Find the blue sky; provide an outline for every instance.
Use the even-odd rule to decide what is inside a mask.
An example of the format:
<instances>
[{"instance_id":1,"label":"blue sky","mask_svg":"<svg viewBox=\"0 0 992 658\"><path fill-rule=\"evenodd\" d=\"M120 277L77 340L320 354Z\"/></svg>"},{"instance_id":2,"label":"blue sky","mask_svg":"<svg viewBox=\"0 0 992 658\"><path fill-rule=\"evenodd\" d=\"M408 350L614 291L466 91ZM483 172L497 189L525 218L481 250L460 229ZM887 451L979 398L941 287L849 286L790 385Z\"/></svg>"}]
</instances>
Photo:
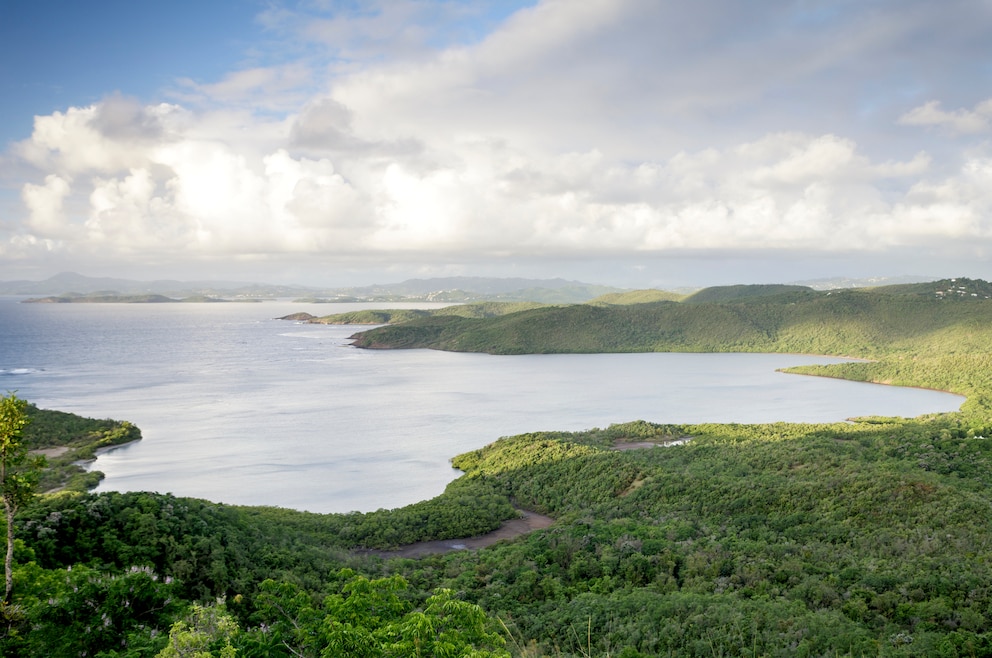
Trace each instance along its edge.
<instances>
[{"instance_id":1,"label":"blue sky","mask_svg":"<svg viewBox=\"0 0 992 658\"><path fill-rule=\"evenodd\" d=\"M68 0L7 0L1 7L3 39L0 44L1 80L5 101L0 109L3 143L29 136L34 116L63 111L68 107L96 103L115 91L151 101L181 77L213 79L241 65L253 43L264 38L264 31L255 22L252 2L191 2L184 0L166 3L101 0L86 3Z\"/></svg>"},{"instance_id":2,"label":"blue sky","mask_svg":"<svg viewBox=\"0 0 992 658\"><path fill-rule=\"evenodd\" d=\"M660 2L649 0L502 2L403 0L360 2L254 0L170 3L37 1L0 4L0 279L42 278L67 269L98 276L241 279L330 285L454 275L562 277L634 287L797 281L823 277L964 276L992 278L992 4L973 0L860 2L803 0Z\"/></svg>"}]
</instances>

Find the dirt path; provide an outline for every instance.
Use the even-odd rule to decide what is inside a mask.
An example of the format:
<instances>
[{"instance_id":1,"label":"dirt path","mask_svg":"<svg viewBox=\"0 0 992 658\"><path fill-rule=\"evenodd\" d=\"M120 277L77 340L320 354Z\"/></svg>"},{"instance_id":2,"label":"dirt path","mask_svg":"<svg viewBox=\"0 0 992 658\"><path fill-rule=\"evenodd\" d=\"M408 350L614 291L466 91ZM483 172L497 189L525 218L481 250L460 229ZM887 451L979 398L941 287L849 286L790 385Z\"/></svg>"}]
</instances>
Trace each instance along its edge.
<instances>
[{"instance_id":1,"label":"dirt path","mask_svg":"<svg viewBox=\"0 0 992 658\"><path fill-rule=\"evenodd\" d=\"M362 553L387 557L403 557L414 558L460 550L474 550L489 546L503 539L510 539L532 531L549 527L555 519L526 510L518 510L522 517L505 522L499 529L483 535L465 538L420 542L404 546L394 550L369 550Z\"/></svg>"}]
</instances>

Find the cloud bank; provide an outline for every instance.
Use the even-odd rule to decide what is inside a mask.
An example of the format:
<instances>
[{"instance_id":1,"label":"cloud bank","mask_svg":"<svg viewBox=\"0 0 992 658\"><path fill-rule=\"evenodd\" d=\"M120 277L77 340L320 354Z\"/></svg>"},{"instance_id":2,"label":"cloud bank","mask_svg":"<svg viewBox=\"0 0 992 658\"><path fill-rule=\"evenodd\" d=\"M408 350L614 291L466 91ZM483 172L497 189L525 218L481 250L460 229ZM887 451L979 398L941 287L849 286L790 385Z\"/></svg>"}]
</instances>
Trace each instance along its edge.
<instances>
[{"instance_id":1,"label":"cloud bank","mask_svg":"<svg viewBox=\"0 0 992 658\"><path fill-rule=\"evenodd\" d=\"M62 257L80 262L136 263L178 268L221 261L274 264L308 262L322 266L413 264L467 267L475 260L648 259L684 251L879 254L897 250L920 255L958 251L963 258L983 259L992 234L992 153L988 145L992 100L964 85L974 54L990 54L975 21L992 18L984 3L956 3L957 12L923 2L832 5L779 1L753 6L715 0L689 4L610 0L576 2L546 0L489 23L485 33L457 32L458 39L438 45L440 27L482 20L451 4L387 3L362 15L283 8L259 16L270 31L300 51L292 62L234 71L219 81L180 80L155 103L143 102L119 94L35 118L33 132L4 156L18 174L14 217L0 226L0 257L11 263Z\"/></svg>"}]
</instances>

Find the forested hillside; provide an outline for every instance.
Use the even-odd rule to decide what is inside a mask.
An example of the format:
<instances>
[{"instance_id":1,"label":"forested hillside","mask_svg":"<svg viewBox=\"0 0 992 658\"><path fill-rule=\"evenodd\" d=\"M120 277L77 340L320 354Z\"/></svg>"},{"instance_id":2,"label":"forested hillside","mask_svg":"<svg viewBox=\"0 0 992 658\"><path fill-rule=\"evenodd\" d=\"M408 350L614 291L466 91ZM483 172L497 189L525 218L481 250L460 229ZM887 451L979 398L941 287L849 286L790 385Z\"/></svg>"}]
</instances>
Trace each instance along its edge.
<instances>
[{"instance_id":1,"label":"forested hillside","mask_svg":"<svg viewBox=\"0 0 992 658\"><path fill-rule=\"evenodd\" d=\"M307 315L305 322L315 324L395 324L442 315L472 318L487 318L545 306L536 302L476 302L467 304L449 306L439 309L370 309L334 314L318 317ZM297 314L282 319L300 319Z\"/></svg>"},{"instance_id":2,"label":"forested hillside","mask_svg":"<svg viewBox=\"0 0 992 658\"><path fill-rule=\"evenodd\" d=\"M647 351L782 351L853 354L875 358L899 351L914 351L943 340L938 332L950 332L945 340L953 340L957 330L970 344L954 346L954 351L974 351L986 337L973 335L984 330L992 315L992 301L984 297L942 297L931 294L898 294L880 289L841 290L823 293L800 287L743 286L696 293L683 302L665 301L613 305L591 304L540 307L485 317L463 314L457 320L454 309L355 334L355 344L364 347L421 347L459 351L483 351L502 354L519 353Z\"/></svg>"},{"instance_id":3,"label":"forested hillside","mask_svg":"<svg viewBox=\"0 0 992 658\"><path fill-rule=\"evenodd\" d=\"M722 350L812 352L863 357L872 361L806 369L814 373L953 390L969 396L962 412L910 419L866 418L838 424L660 425L633 420L578 433L544 432L503 438L453 460L465 474L433 501L371 514L318 515L271 508L235 507L159 494L94 494L76 490L40 496L17 516L14 602L3 607L2 656L175 656L191 646L210 655L281 656L992 656L992 439L990 364L992 302L981 296L981 282L955 281L893 290L720 290L696 300L535 308L483 319L436 315L360 334L369 345L524 351ZM456 551L415 559L377 551L431 538L471 536L488 531L515 514L514 507L553 516L553 526L476 551ZM94 430L86 423L52 435L52 445L70 443ZM32 438L32 447L46 447L43 431Z\"/></svg>"},{"instance_id":4,"label":"forested hillside","mask_svg":"<svg viewBox=\"0 0 992 658\"><path fill-rule=\"evenodd\" d=\"M776 352L838 355L870 359L873 363L806 368L803 372L953 391L969 396L968 408L989 408L988 390L992 390L989 348L992 344L992 299L988 299L989 283L959 278L925 284L820 292L797 286L734 286L700 291L681 302L667 301L613 305L587 304L542 307L486 318L458 317L440 314L364 331L353 336L355 345L368 348L423 348L500 354L626 352Z\"/></svg>"}]
</instances>

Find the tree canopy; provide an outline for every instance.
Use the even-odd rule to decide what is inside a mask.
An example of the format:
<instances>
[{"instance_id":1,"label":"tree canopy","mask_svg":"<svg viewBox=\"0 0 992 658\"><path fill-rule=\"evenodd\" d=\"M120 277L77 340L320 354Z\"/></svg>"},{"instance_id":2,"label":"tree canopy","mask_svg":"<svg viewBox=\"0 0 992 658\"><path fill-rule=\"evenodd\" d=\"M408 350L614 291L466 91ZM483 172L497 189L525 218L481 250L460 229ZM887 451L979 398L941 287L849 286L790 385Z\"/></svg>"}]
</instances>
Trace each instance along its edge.
<instances>
[{"instance_id":1,"label":"tree canopy","mask_svg":"<svg viewBox=\"0 0 992 658\"><path fill-rule=\"evenodd\" d=\"M961 412L911 418L860 418L833 424L659 424L635 420L579 432L536 432L500 439L452 459L463 473L440 497L407 507L364 514L320 515L273 508L238 507L156 493L88 493L78 488L39 496L16 513L12 605L6 609L0 649L4 656L149 656L160 655L315 656L776 656L992 656L992 535L988 532L992 468L992 307L974 281L885 291L719 290L694 301L536 308L484 319L440 315L374 331L382 346L433 341L451 348L594 350L603 349L766 349L862 356L872 361L800 369L815 374L952 390L969 396ZM413 558L377 550L430 539L455 540L494 529L522 508L555 517L552 526L475 551L458 550ZM133 431L113 421L92 433L94 421L47 416L52 441L75 446ZM36 420L25 433L34 449L45 444Z\"/></svg>"}]
</instances>

